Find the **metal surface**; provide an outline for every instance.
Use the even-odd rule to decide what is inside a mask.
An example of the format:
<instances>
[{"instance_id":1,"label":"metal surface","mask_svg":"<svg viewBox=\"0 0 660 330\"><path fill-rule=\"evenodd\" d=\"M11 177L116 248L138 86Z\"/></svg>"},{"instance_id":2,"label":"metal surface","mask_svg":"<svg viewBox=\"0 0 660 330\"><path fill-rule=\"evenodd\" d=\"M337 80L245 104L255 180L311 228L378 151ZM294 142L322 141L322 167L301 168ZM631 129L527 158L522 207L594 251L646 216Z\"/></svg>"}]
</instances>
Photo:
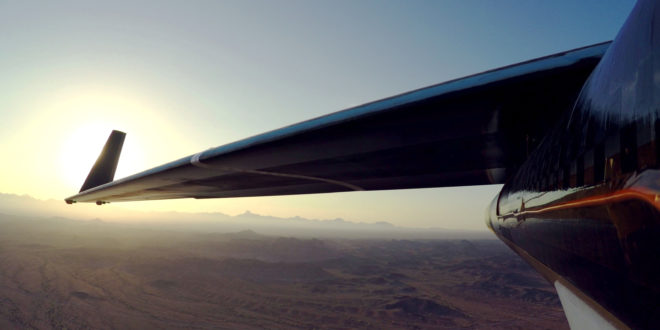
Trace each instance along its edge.
<instances>
[{"instance_id":1,"label":"metal surface","mask_svg":"<svg viewBox=\"0 0 660 330\"><path fill-rule=\"evenodd\" d=\"M361 190L397 189L502 183L515 172L548 129L548 123L556 122L564 111L570 109L582 85L610 43L603 43L494 70L421 89L324 116L209 150L69 197L67 201L89 202L179 198L207 198L298 194Z\"/></svg>"},{"instance_id":2,"label":"metal surface","mask_svg":"<svg viewBox=\"0 0 660 330\"><path fill-rule=\"evenodd\" d=\"M114 130L113 129L105 145L80 190L81 192L113 181L126 133Z\"/></svg>"},{"instance_id":3,"label":"metal surface","mask_svg":"<svg viewBox=\"0 0 660 330\"><path fill-rule=\"evenodd\" d=\"M586 84L573 110L567 113L515 176L506 184L491 208L489 226L506 242L525 252L520 255L531 261L549 279L561 278L585 295L592 308L615 324L620 321L633 328L660 329L660 170L660 150L658 140L660 128L660 49L660 8L654 1L640 1Z\"/></svg>"}]
</instances>

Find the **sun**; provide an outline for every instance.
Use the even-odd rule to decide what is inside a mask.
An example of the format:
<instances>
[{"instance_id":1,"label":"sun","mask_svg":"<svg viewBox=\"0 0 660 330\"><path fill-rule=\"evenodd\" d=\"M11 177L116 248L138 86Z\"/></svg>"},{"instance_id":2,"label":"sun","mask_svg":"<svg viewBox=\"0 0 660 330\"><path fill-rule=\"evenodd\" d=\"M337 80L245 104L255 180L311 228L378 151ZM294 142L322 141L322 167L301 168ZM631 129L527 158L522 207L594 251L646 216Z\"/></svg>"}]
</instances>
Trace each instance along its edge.
<instances>
[{"instance_id":1,"label":"sun","mask_svg":"<svg viewBox=\"0 0 660 330\"><path fill-rule=\"evenodd\" d=\"M28 194L40 198L59 198L77 193L84 182L112 130L124 131L126 135L114 180L137 173L189 154L201 148L190 140L181 127L185 116L168 108L169 104L150 100L159 99L138 91L106 86L74 85L53 91L28 106L34 113L13 127L8 138L0 144L6 158L13 160L6 163L0 175L0 187L5 191Z\"/></svg>"},{"instance_id":2,"label":"sun","mask_svg":"<svg viewBox=\"0 0 660 330\"><path fill-rule=\"evenodd\" d=\"M61 130L55 134L60 136L58 159L58 174L60 181L75 192L79 190L95 162L112 130L119 130L127 133L118 164L115 179L123 177L144 169L144 157L145 151L140 140L140 134L153 134L149 124L158 124L155 120L149 118L147 109L138 103L115 95L88 92L67 98L60 106L70 117L59 125Z\"/></svg>"},{"instance_id":3,"label":"sun","mask_svg":"<svg viewBox=\"0 0 660 330\"><path fill-rule=\"evenodd\" d=\"M101 123L88 123L81 126L72 131L62 145L59 162L59 170L63 180L70 186L81 186L101 151L105 142L112 129L109 124ZM120 162L125 161L126 155L121 155Z\"/></svg>"}]
</instances>

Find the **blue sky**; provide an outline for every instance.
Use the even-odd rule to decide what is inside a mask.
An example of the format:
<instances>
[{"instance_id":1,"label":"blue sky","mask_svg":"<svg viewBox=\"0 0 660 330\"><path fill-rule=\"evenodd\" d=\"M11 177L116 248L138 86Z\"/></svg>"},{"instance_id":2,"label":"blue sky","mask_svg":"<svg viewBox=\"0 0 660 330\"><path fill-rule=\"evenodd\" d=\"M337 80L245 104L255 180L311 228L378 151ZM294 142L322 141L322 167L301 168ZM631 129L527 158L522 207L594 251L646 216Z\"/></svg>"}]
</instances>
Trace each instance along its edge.
<instances>
[{"instance_id":1,"label":"blue sky","mask_svg":"<svg viewBox=\"0 0 660 330\"><path fill-rule=\"evenodd\" d=\"M630 1L405 1L73 1L51 2L0 1L0 147L4 160L0 177L0 192L26 194L45 199L61 199L77 191L110 129L121 129L129 133L117 177L128 175L202 150L310 118L402 92L505 65L614 38L634 3ZM214 211L236 214L249 209L255 213L314 218L343 218L356 221L388 221L398 225L482 229L484 209L500 187L433 189L202 201L176 201L121 204L126 207L147 210Z\"/></svg>"}]
</instances>

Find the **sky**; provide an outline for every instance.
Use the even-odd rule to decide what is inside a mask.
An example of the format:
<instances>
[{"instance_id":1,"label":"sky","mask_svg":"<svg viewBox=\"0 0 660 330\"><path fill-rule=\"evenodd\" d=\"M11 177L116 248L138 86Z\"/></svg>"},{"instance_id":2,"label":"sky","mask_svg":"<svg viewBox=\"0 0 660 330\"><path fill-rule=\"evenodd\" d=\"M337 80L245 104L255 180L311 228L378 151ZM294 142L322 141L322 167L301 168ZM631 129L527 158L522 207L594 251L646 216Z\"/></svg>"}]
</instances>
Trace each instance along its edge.
<instances>
[{"instance_id":1,"label":"sky","mask_svg":"<svg viewBox=\"0 0 660 330\"><path fill-rule=\"evenodd\" d=\"M283 126L403 92L541 56L613 39L635 2L631 1L168 1L0 1L0 193L25 194L38 198L62 200L78 191L112 128L128 132L115 178L120 178L188 155ZM264 215L373 222L386 221L401 226L464 229L484 229L484 210L502 186L489 186L226 199L137 202L116 204L126 208L148 211L217 212L233 215L249 210Z\"/></svg>"}]
</instances>

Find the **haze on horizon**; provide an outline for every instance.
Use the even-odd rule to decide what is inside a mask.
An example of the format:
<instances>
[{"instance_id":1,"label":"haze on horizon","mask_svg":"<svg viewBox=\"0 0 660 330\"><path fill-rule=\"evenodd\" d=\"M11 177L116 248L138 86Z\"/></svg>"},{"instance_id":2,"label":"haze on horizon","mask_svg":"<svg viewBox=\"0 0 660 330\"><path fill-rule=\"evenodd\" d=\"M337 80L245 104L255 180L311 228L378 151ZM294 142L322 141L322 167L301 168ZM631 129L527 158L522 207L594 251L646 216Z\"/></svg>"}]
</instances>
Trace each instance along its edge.
<instances>
[{"instance_id":1,"label":"haze on horizon","mask_svg":"<svg viewBox=\"0 0 660 330\"><path fill-rule=\"evenodd\" d=\"M465 1L457 2L335 1L331 2L205 1L190 3L171 1L118 1L106 3L82 1L42 2L0 1L0 111L1 115L0 146L4 161L0 169L0 192L60 200L78 191L111 129L119 129L128 133L116 178L126 176L197 152L286 125L406 91L525 60L612 39L633 6L633 0L606 4L599 1L538 3ZM342 218L357 222L387 221L398 226L484 230L483 213L501 186L489 186L230 199L158 201L120 204L121 208L146 211L220 212L234 216L248 210L265 215L327 219ZM110 210L97 208L100 215Z\"/></svg>"}]
</instances>

